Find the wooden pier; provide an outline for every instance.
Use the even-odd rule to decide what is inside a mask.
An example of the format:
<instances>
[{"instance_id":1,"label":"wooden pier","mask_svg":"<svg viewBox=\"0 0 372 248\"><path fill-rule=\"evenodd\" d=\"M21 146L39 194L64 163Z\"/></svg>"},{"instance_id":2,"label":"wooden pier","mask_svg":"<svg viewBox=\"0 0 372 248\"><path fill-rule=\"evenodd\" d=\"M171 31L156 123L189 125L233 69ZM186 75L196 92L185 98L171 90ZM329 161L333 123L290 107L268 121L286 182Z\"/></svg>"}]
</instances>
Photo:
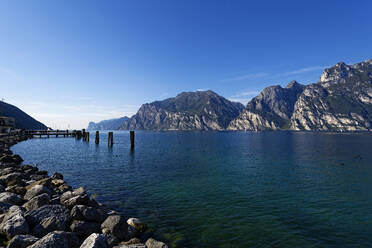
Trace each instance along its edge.
<instances>
[{"instance_id":1,"label":"wooden pier","mask_svg":"<svg viewBox=\"0 0 372 248\"><path fill-rule=\"evenodd\" d=\"M42 137L46 138L53 137L73 137L74 135L74 131L64 130L27 130L26 133L27 134L34 137L38 137L42 138Z\"/></svg>"},{"instance_id":2,"label":"wooden pier","mask_svg":"<svg viewBox=\"0 0 372 248\"><path fill-rule=\"evenodd\" d=\"M47 138L54 137L58 138L59 137L63 138L70 137L74 137L78 140L83 139L83 141L88 142L90 141L90 133L88 132L84 129L80 130L30 130L22 131L22 132L30 137L35 138ZM135 143L135 135L134 131L130 131L130 145L131 149L134 149ZM113 132L108 132L108 146L111 147L113 146L114 142L113 136ZM95 144L99 144L100 139L99 138L99 131L96 131L95 136Z\"/></svg>"}]
</instances>

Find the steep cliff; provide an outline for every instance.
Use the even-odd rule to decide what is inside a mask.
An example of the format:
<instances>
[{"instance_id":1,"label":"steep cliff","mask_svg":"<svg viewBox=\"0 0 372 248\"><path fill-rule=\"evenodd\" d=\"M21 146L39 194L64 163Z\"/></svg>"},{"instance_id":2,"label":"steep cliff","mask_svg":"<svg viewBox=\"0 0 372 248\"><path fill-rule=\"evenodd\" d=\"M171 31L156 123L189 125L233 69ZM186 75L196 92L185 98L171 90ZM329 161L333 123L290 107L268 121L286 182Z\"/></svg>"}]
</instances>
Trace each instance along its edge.
<instances>
[{"instance_id":1,"label":"steep cliff","mask_svg":"<svg viewBox=\"0 0 372 248\"><path fill-rule=\"evenodd\" d=\"M231 120L237 117L244 108L242 104L229 101L212 91L198 91L196 92L185 92L180 94L173 98L142 105L137 114L124 123L121 129L163 130L224 130L229 124Z\"/></svg>"},{"instance_id":2,"label":"steep cliff","mask_svg":"<svg viewBox=\"0 0 372 248\"><path fill-rule=\"evenodd\" d=\"M325 69L317 83L304 86L292 81L285 89L279 86L273 86L266 88L256 97L251 100L243 112L229 124L228 130L274 130L281 129L304 130L322 130L345 131L367 130L371 128L372 124L372 60L363 62L352 65L347 65L341 62L330 68Z\"/></svg>"},{"instance_id":3,"label":"steep cliff","mask_svg":"<svg viewBox=\"0 0 372 248\"><path fill-rule=\"evenodd\" d=\"M290 125L293 130L331 130L348 131L363 130L371 128L372 118L372 59L364 62L349 66L344 63L339 63L323 72L318 83L307 86L296 102Z\"/></svg>"},{"instance_id":4,"label":"steep cliff","mask_svg":"<svg viewBox=\"0 0 372 248\"><path fill-rule=\"evenodd\" d=\"M281 129L287 127L292 115L294 108L294 106L299 96L302 92L305 86L300 84L295 81L292 81L284 88L278 85L265 88L259 95L251 100L239 117L235 119L229 124L228 129L231 130L272 130Z\"/></svg>"}]
</instances>

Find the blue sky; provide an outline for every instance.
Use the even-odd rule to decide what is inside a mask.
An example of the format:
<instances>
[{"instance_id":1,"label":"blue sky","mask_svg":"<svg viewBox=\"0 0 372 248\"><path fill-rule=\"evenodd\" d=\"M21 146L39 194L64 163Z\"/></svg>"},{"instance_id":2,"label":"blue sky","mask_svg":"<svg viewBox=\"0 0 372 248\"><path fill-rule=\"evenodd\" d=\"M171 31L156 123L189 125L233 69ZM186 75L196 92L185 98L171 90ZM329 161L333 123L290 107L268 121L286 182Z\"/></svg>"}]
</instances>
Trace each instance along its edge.
<instances>
[{"instance_id":1,"label":"blue sky","mask_svg":"<svg viewBox=\"0 0 372 248\"><path fill-rule=\"evenodd\" d=\"M292 78L304 83L316 82L324 68L340 61L351 63L371 59L372 39L370 11L372 7L372 1L253 1L165 0L149 1L139 0L97 1L1 0L0 5L0 98L19 107L41 121L54 128L82 128L87 126L88 122L134 114L142 103L172 97L183 91L211 89L227 98L245 103L265 87L275 84L286 85Z\"/></svg>"}]
</instances>

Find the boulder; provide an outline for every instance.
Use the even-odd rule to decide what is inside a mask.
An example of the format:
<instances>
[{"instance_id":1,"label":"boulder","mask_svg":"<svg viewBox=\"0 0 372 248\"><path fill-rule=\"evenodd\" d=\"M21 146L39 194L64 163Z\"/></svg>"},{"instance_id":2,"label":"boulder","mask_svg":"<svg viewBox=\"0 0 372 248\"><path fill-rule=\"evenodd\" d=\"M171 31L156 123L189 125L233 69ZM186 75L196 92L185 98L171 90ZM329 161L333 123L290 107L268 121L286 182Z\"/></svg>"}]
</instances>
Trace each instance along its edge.
<instances>
[{"instance_id":1,"label":"boulder","mask_svg":"<svg viewBox=\"0 0 372 248\"><path fill-rule=\"evenodd\" d=\"M47 175L43 175L31 174L30 176L30 180L37 181L35 182L40 181L46 179L48 179L48 176Z\"/></svg>"},{"instance_id":2,"label":"boulder","mask_svg":"<svg viewBox=\"0 0 372 248\"><path fill-rule=\"evenodd\" d=\"M1 233L5 234L9 239L17 235L23 234L27 234L29 231L29 226L25 218L24 217L24 213L22 209L20 207L16 206L12 206L5 215L0 225L0 229Z\"/></svg>"},{"instance_id":3,"label":"boulder","mask_svg":"<svg viewBox=\"0 0 372 248\"><path fill-rule=\"evenodd\" d=\"M63 175L60 173L57 172L53 174L52 177L54 179L58 179L63 180Z\"/></svg>"},{"instance_id":4,"label":"boulder","mask_svg":"<svg viewBox=\"0 0 372 248\"><path fill-rule=\"evenodd\" d=\"M140 239L136 238L134 238L130 239L131 240L125 242L121 242L118 246L114 246L114 248L146 248L146 245L142 243Z\"/></svg>"},{"instance_id":5,"label":"boulder","mask_svg":"<svg viewBox=\"0 0 372 248\"><path fill-rule=\"evenodd\" d=\"M9 208L13 205L5 202L0 202L0 214L2 214L8 211L9 209Z\"/></svg>"},{"instance_id":6,"label":"boulder","mask_svg":"<svg viewBox=\"0 0 372 248\"><path fill-rule=\"evenodd\" d=\"M96 233L92 233L83 243L80 247L81 248L109 248L106 237L104 235Z\"/></svg>"},{"instance_id":7,"label":"boulder","mask_svg":"<svg viewBox=\"0 0 372 248\"><path fill-rule=\"evenodd\" d=\"M17 235L10 240L8 245L7 248L25 248L33 244L37 241L39 240L39 239L31 235Z\"/></svg>"},{"instance_id":8,"label":"boulder","mask_svg":"<svg viewBox=\"0 0 372 248\"><path fill-rule=\"evenodd\" d=\"M26 194L24 195L24 199L27 200L29 200L34 197L45 193L49 195L51 195L51 190L47 187L43 185L35 185L27 190Z\"/></svg>"},{"instance_id":9,"label":"boulder","mask_svg":"<svg viewBox=\"0 0 372 248\"><path fill-rule=\"evenodd\" d=\"M99 224L95 222L86 221L78 220L74 220L71 225L70 227L71 231L75 233L81 238L85 238L89 236L90 234L94 233L98 233L101 231L100 228L100 224Z\"/></svg>"},{"instance_id":10,"label":"boulder","mask_svg":"<svg viewBox=\"0 0 372 248\"><path fill-rule=\"evenodd\" d=\"M164 243L156 240L152 238L151 238L147 240L145 244L147 248L168 248L168 246Z\"/></svg>"},{"instance_id":11,"label":"boulder","mask_svg":"<svg viewBox=\"0 0 372 248\"><path fill-rule=\"evenodd\" d=\"M50 201L50 196L46 193L42 193L44 194L38 195L34 197L24 204L23 205L24 208L26 208L26 210L33 210L41 207L45 205L48 205Z\"/></svg>"},{"instance_id":12,"label":"boulder","mask_svg":"<svg viewBox=\"0 0 372 248\"><path fill-rule=\"evenodd\" d=\"M57 230L65 230L68 224L69 218L69 210L64 207L60 205L46 205L37 209L26 212L25 216L27 221L30 225L33 230L33 234L38 237L42 236L49 232Z\"/></svg>"},{"instance_id":13,"label":"boulder","mask_svg":"<svg viewBox=\"0 0 372 248\"><path fill-rule=\"evenodd\" d=\"M114 236L110 234L104 234L104 235L107 239L107 240L109 247L112 247L118 244L119 242L119 240Z\"/></svg>"},{"instance_id":14,"label":"boulder","mask_svg":"<svg viewBox=\"0 0 372 248\"><path fill-rule=\"evenodd\" d=\"M5 191L17 194L18 195L23 195L27 192L26 191L25 187L16 185L12 185L14 186L10 186L5 189Z\"/></svg>"},{"instance_id":15,"label":"boulder","mask_svg":"<svg viewBox=\"0 0 372 248\"><path fill-rule=\"evenodd\" d=\"M127 245L121 244L117 246L112 247L115 248L147 248L145 244L139 243L137 244L131 244Z\"/></svg>"},{"instance_id":16,"label":"boulder","mask_svg":"<svg viewBox=\"0 0 372 248\"><path fill-rule=\"evenodd\" d=\"M108 217L107 217L105 221L103 222L101 226L102 232L104 234L110 234L114 236L119 240L126 240L128 236L128 226L124 218L119 215L112 215Z\"/></svg>"},{"instance_id":17,"label":"boulder","mask_svg":"<svg viewBox=\"0 0 372 248\"><path fill-rule=\"evenodd\" d=\"M101 223L102 222L106 219L107 216L100 210L98 210L95 208L83 205L77 205L73 207L70 214L71 219L78 220L85 220L99 222Z\"/></svg>"},{"instance_id":18,"label":"boulder","mask_svg":"<svg viewBox=\"0 0 372 248\"><path fill-rule=\"evenodd\" d=\"M70 198L62 203L65 206L70 209L71 209L76 205L84 205L88 204L89 200L89 198L87 194L83 194L85 195L78 195L71 198Z\"/></svg>"},{"instance_id":19,"label":"boulder","mask_svg":"<svg viewBox=\"0 0 372 248\"><path fill-rule=\"evenodd\" d=\"M131 218L127 220L127 224L131 226L135 229L140 232L144 232L147 228L147 225L137 218Z\"/></svg>"},{"instance_id":20,"label":"boulder","mask_svg":"<svg viewBox=\"0 0 372 248\"><path fill-rule=\"evenodd\" d=\"M62 194L60 200L61 204L71 209L72 208L76 205L85 205L89 203L89 198L84 188L82 187L78 188L73 191L68 191Z\"/></svg>"},{"instance_id":21,"label":"boulder","mask_svg":"<svg viewBox=\"0 0 372 248\"><path fill-rule=\"evenodd\" d=\"M37 241L32 245L27 247L28 248L78 248L80 244L80 242L76 234L69 232L58 231L54 231L54 232L49 233Z\"/></svg>"},{"instance_id":22,"label":"boulder","mask_svg":"<svg viewBox=\"0 0 372 248\"><path fill-rule=\"evenodd\" d=\"M37 185L43 185L49 187L51 184L52 179L48 177L40 179L36 179L32 176L31 175L30 180L37 180L33 183L31 184L26 187L26 190L28 190L32 188Z\"/></svg>"},{"instance_id":23,"label":"boulder","mask_svg":"<svg viewBox=\"0 0 372 248\"><path fill-rule=\"evenodd\" d=\"M12 163L19 164L24 161L23 160L19 155L5 155L1 157L0 160L1 163Z\"/></svg>"},{"instance_id":24,"label":"boulder","mask_svg":"<svg viewBox=\"0 0 372 248\"><path fill-rule=\"evenodd\" d=\"M21 205L24 201L20 196L10 192L4 192L0 193L0 202L3 202L8 203L14 205Z\"/></svg>"},{"instance_id":25,"label":"boulder","mask_svg":"<svg viewBox=\"0 0 372 248\"><path fill-rule=\"evenodd\" d=\"M0 177L0 181L2 181L4 183L9 186L9 182L14 181L20 181L22 179L23 175L21 173L17 172L12 172L12 173L4 175Z\"/></svg>"}]
</instances>

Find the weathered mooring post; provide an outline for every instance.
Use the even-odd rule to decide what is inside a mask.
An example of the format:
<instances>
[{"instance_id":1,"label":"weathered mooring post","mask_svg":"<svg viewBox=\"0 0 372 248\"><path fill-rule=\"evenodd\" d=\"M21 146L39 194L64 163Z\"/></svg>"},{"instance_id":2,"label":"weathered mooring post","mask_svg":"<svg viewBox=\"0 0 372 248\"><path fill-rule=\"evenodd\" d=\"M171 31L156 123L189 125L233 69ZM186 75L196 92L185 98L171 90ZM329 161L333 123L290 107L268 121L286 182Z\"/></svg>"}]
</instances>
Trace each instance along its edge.
<instances>
[{"instance_id":1,"label":"weathered mooring post","mask_svg":"<svg viewBox=\"0 0 372 248\"><path fill-rule=\"evenodd\" d=\"M135 144L135 132L134 131L130 131L130 137L131 149L133 149Z\"/></svg>"},{"instance_id":2,"label":"weathered mooring post","mask_svg":"<svg viewBox=\"0 0 372 248\"><path fill-rule=\"evenodd\" d=\"M96 131L95 140L95 144L99 144L99 131Z\"/></svg>"},{"instance_id":3,"label":"weathered mooring post","mask_svg":"<svg viewBox=\"0 0 372 248\"><path fill-rule=\"evenodd\" d=\"M79 139L77 140L81 139L82 135L82 132L80 131L76 131L76 139Z\"/></svg>"},{"instance_id":4,"label":"weathered mooring post","mask_svg":"<svg viewBox=\"0 0 372 248\"><path fill-rule=\"evenodd\" d=\"M113 146L113 132L109 132L108 135L108 146L111 147Z\"/></svg>"}]
</instances>

